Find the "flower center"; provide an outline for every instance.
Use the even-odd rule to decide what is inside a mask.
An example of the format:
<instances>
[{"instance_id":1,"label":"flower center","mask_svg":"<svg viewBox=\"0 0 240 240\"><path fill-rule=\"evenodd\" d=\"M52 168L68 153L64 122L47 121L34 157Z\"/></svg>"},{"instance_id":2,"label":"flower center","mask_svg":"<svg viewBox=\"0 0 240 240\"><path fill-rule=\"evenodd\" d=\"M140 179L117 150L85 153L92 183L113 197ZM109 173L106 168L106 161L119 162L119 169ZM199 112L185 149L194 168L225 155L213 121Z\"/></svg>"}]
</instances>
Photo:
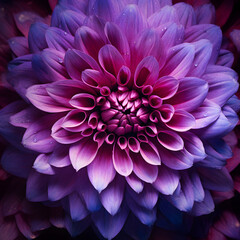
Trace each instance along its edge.
<instances>
[{"instance_id":1,"label":"flower center","mask_svg":"<svg viewBox=\"0 0 240 240\"><path fill-rule=\"evenodd\" d=\"M149 100L143 96L142 96L135 90L131 90L125 87L118 87L118 90L110 93L106 96L105 101L100 108L100 112L102 120L107 126L107 130L114 133L118 135L123 135L132 133L136 133L142 130L146 124L149 118Z\"/></svg>"}]
</instances>

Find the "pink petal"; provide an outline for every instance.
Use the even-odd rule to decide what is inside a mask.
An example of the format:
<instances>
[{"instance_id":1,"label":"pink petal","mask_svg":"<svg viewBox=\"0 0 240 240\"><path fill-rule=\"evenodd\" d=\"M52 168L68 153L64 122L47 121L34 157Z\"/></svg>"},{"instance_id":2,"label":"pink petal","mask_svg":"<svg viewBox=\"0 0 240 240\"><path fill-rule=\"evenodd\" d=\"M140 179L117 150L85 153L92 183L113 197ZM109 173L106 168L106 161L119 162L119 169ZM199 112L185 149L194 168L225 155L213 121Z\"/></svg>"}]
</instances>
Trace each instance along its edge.
<instances>
[{"instance_id":1,"label":"pink petal","mask_svg":"<svg viewBox=\"0 0 240 240\"><path fill-rule=\"evenodd\" d=\"M11 49L14 54L18 57L20 56L29 54L28 46L28 42L26 38L24 37L16 37L9 39L8 42Z\"/></svg>"},{"instance_id":2,"label":"pink petal","mask_svg":"<svg viewBox=\"0 0 240 240\"><path fill-rule=\"evenodd\" d=\"M112 151L112 150L111 146L105 144L99 149L97 154L95 158L92 163L88 166L88 173L89 179L94 187L99 193L106 188L113 179L114 179L115 175L115 170L113 166Z\"/></svg>"},{"instance_id":3,"label":"pink petal","mask_svg":"<svg viewBox=\"0 0 240 240\"><path fill-rule=\"evenodd\" d=\"M63 105L62 106L56 101L49 96L47 91L46 89L46 85L41 85L43 84L39 85L34 85L27 89L27 93L26 94L27 98L31 101L31 103L39 109L43 111L52 113L63 112L70 110L70 108L68 108Z\"/></svg>"},{"instance_id":4,"label":"pink petal","mask_svg":"<svg viewBox=\"0 0 240 240\"><path fill-rule=\"evenodd\" d=\"M74 95L70 101L70 103L72 106L84 111L89 111L95 108L96 103L95 98L95 97L90 94L85 93L82 93Z\"/></svg>"},{"instance_id":5,"label":"pink petal","mask_svg":"<svg viewBox=\"0 0 240 240\"><path fill-rule=\"evenodd\" d=\"M72 79L81 80L81 72L85 70L86 69L94 69L100 71L101 71L99 66L95 60L90 56L78 50L73 50L71 49L67 51L65 55L64 62L68 73Z\"/></svg>"},{"instance_id":6,"label":"pink petal","mask_svg":"<svg viewBox=\"0 0 240 240\"><path fill-rule=\"evenodd\" d=\"M193 116L189 113L182 110L176 110L172 118L169 122L166 123L166 127L167 126L171 129L180 132L184 132L189 130L195 126L195 120Z\"/></svg>"},{"instance_id":7,"label":"pink petal","mask_svg":"<svg viewBox=\"0 0 240 240\"><path fill-rule=\"evenodd\" d=\"M122 150L116 142L113 148L113 164L116 171L121 175L126 177L130 175L133 169L133 163L131 159L126 151L127 150Z\"/></svg>"},{"instance_id":8,"label":"pink petal","mask_svg":"<svg viewBox=\"0 0 240 240\"><path fill-rule=\"evenodd\" d=\"M140 154L132 153L130 151L130 156L133 162L133 171L136 175L137 177L143 181L148 183L152 183L156 180L158 172L158 167L153 165L148 164L141 156Z\"/></svg>"},{"instance_id":9,"label":"pink petal","mask_svg":"<svg viewBox=\"0 0 240 240\"><path fill-rule=\"evenodd\" d=\"M82 168L88 165L93 161L97 154L98 150L98 144L90 139L85 139L81 140L75 144L69 147L69 154L71 162L75 170L78 171Z\"/></svg>"},{"instance_id":10,"label":"pink petal","mask_svg":"<svg viewBox=\"0 0 240 240\"><path fill-rule=\"evenodd\" d=\"M36 237L37 235L33 233L27 221L28 220L24 218L24 216L19 213L15 215L15 217L18 228L23 235L28 239L32 239Z\"/></svg>"},{"instance_id":11,"label":"pink petal","mask_svg":"<svg viewBox=\"0 0 240 240\"><path fill-rule=\"evenodd\" d=\"M90 28L85 26L79 27L75 35L75 46L79 49L83 51L85 53L90 55L95 59L97 59L98 53L101 47L105 44L101 37L99 36L97 32L96 32Z\"/></svg>"},{"instance_id":12,"label":"pink petal","mask_svg":"<svg viewBox=\"0 0 240 240\"><path fill-rule=\"evenodd\" d=\"M120 69L125 63L125 62L122 56L119 52L114 46L110 45L106 45L100 49L98 58L100 64L105 71L115 76L116 77Z\"/></svg>"},{"instance_id":13,"label":"pink petal","mask_svg":"<svg viewBox=\"0 0 240 240\"><path fill-rule=\"evenodd\" d=\"M156 148L153 143L149 142L148 143L142 142L140 144L140 151L141 155L146 162L152 165L160 165L161 163L161 161L158 150Z\"/></svg>"},{"instance_id":14,"label":"pink petal","mask_svg":"<svg viewBox=\"0 0 240 240\"><path fill-rule=\"evenodd\" d=\"M108 40L120 53L123 57L127 64L129 64L130 60L130 50L128 42L126 38L126 37L122 31L117 25L113 23L107 22L105 25L104 32L105 30L105 34Z\"/></svg>"},{"instance_id":15,"label":"pink petal","mask_svg":"<svg viewBox=\"0 0 240 240\"><path fill-rule=\"evenodd\" d=\"M184 145L184 143L181 137L176 133L172 131L166 130L158 132L157 138L160 144L167 149L173 151L178 151L183 149Z\"/></svg>"},{"instance_id":16,"label":"pink petal","mask_svg":"<svg viewBox=\"0 0 240 240\"><path fill-rule=\"evenodd\" d=\"M158 77L159 71L159 65L157 61L154 57L150 56L149 56L145 58L138 64L134 76L134 83L136 87L140 88L148 84L153 85L156 81Z\"/></svg>"}]
</instances>

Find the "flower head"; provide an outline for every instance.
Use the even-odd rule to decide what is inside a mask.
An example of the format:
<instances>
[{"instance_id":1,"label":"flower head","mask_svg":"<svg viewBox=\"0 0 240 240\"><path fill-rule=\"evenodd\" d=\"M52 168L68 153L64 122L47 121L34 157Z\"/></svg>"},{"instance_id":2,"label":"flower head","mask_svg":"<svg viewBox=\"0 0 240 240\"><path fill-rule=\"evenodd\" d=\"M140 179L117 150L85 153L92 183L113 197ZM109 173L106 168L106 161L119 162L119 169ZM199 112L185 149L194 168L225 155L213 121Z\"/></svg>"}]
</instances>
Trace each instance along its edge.
<instances>
[{"instance_id":1,"label":"flower head","mask_svg":"<svg viewBox=\"0 0 240 240\"><path fill-rule=\"evenodd\" d=\"M152 225L157 217L157 202L163 198L181 210L190 212L195 215L201 215L213 211L214 205L210 190L227 191L233 187L230 175L224 167L226 159L231 158L231 149L221 138L233 129L238 120L235 108L239 101L233 96L238 87L237 74L230 68L232 55L226 50L221 50L222 36L220 28L210 23L211 19L202 22L201 16L202 12L196 12L189 4L181 3L172 5L170 1L98 1L69 1L61 0L54 10L50 26L42 19L35 19L26 37L10 39L10 46L17 57L9 64L8 81L23 99L9 105L1 111L3 118L0 124L0 132L17 148L34 151L29 158L16 161L18 150L6 152L1 162L6 170L19 176L27 177L27 196L32 201L55 201L66 209L74 221L85 221L89 215L102 235L107 238L113 238L120 231L131 211L144 225ZM22 12L22 19L32 16Z\"/></svg>"}]
</instances>

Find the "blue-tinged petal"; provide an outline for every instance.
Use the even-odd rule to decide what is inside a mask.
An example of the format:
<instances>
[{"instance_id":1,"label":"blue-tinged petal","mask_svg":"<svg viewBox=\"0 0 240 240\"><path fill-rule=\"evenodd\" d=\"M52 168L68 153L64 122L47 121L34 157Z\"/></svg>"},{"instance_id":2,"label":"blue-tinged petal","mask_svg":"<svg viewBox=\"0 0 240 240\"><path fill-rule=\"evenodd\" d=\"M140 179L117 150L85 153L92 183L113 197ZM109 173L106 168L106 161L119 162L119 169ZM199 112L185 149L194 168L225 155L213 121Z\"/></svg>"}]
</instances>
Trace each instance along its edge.
<instances>
[{"instance_id":1,"label":"blue-tinged petal","mask_svg":"<svg viewBox=\"0 0 240 240\"><path fill-rule=\"evenodd\" d=\"M35 22L37 23L32 24L30 28L28 37L28 41L30 52L35 53L41 51L46 48L48 47L45 36L46 32L49 27L49 26L45 24L40 22Z\"/></svg>"},{"instance_id":2,"label":"blue-tinged petal","mask_svg":"<svg viewBox=\"0 0 240 240\"><path fill-rule=\"evenodd\" d=\"M54 49L47 49L49 48L45 49L41 52L34 55L33 56L32 63L32 67L35 72L37 72L37 78L43 83L52 82L65 79L68 78L68 74L67 74L64 66L63 63L64 54Z\"/></svg>"},{"instance_id":3,"label":"blue-tinged petal","mask_svg":"<svg viewBox=\"0 0 240 240\"><path fill-rule=\"evenodd\" d=\"M173 6L176 10L177 12L179 23L183 25L186 29L187 28L191 26L196 24L196 16L194 10L192 6L183 2L179 2Z\"/></svg>"},{"instance_id":4,"label":"blue-tinged petal","mask_svg":"<svg viewBox=\"0 0 240 240\"><path fill-rule=\"evenodd\" d=\"M121 208L117 214L113 216L111 215L103 208L97 212L93 213L92 216L92 220L104 238L109 239L111 239L115 237L121 230L126 220L128 215L128 211L125 207Z\"/></svg>"},{"instance_id":5,"label":"blue-tinged petal","mask_svg":"<svg viewBox=\"0 0 240 240\"><path fill-rule=\"evenodd\" d=\"M51 175L55 174L54 168L49 164L49 155L45 154L40 154L36 159L33 164L33 168L38 172L44 174Z\"/></svg>"},{"instance_id":6,"label":"blue-tinged petal","mask_svg":"<svg viewBox=\"0 0 240 240\"><path fill-rule=\"evenodd\" d=\"M213 4L209 3L210 4L204 4L200 6L198 6L195 10L196 16L196 20L197 24L214 24L215 22L215 8Z\"/></svg>"},{"instance_id":7,"label":"blue-tinged petal","mask_svg":"<svg viewBox=\"0 0 240 240\"><path fill-rule=\"evenodd\" d=\"M105 209L113 216L117 214L117 212L118 212L123 200L124 194L125 189L124 180L122 177L116 176L114 180L110 183L108 187L101 192L100 197L101 202Z\"/></svg>"},{"instance_id":8,"label":"blue-tinged petal","mask_svg":"<svg viewBox=\"0 0 240 240\"><path fill-rule=\"evenodd\" d=\"M61 52L64 52L70 48L71 49L73 48L74 44L74 37L72 36L66 32L58 28L54 27L51 27L47 29L46 34L45 33L47 43L49 47L50 48L55 49Z\"/></svg>"},{"instance_id":9,"label":"blue-tinged petal","mask_svg":"<svg viewBox=\"0 0 240 240\"><path fill-rule=\"evenodd\" d=\"M27 178L31 170L32 165L35 158L36 158L36 154L21 151L13 147L10 147L6 149L2 156L1 160L1 164L4 169L9 173L17 176L23 178Z\"/></svg>"},{"instance_id":10,"label":"blue-tinged petal","mask_svg":"<svg viewBox=\"0 0 240 240\"><path fill-rule=\"evenodd\" d=\"M234 61L234 57L233 53L225 49L221 49L219 53L219 54L216 64L218 65L225 66L231 68Z\"/></svg>"},{"instance_id":11,"label":"blue-tinged petal","mask_svg":"<svg viewBox=\"0 0 240 240\"><path fill-rule=\"evenodd\" d=\"M221 45L222 41L222 32L220 28L218 26L210 24L201 24L199 25L195 25L188 28L185 33L185 42L190 42L190 43L194 42L198 40L205 39L209 40L213 46L212 54L210 59L210 63L215 63L217 59Z\"/></svg>"}]
</instances>

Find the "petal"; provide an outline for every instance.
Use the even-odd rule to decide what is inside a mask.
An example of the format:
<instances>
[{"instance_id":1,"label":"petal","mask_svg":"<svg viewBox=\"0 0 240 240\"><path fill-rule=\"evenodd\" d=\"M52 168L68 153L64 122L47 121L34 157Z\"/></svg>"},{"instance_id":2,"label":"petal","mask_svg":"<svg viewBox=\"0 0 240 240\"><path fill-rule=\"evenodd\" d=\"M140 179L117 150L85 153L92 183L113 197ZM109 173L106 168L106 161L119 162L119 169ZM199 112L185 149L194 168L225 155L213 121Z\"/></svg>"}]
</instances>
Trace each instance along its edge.
<instances>
[{"instance_id":1,"label":"petal","mask_svg":"<svg viewBox=\"0 0 240 240\"><path fill-rule=\"evenodd\" d=\"M203 39L198 41L193 43L193 44L195 48L195 57L191 68L187 75L188 76L193 76L200 77L204 74L209 62L212 52L212 43L207 40Z\"/></svg>"},{"instance_id":2,"label":"petal","mask_svg":"<svg viewBox=\"0 0 240 240\"><path fill-rule=\"evenodd\" d=\"M114 180L110 183L108 187L102 191L100 195L100 199L105 209L113 216L118 212L120 207L123 200L124 194L124 180L121 178L116 176Z\"/></svg>"},{"instance_id":3,"label":"petal","mask_svg":"<svg viewBox=\"0 0 240 240\"><path fill-rule=\"evenodd\" d=\"M39 85L34 85L27 89L26 97L27 95L27 97L31 102L34 106L43 111L52 113L57 112L62 112L70 110L71 109L65 106L62 106L56 101L48 95L48 93L46 89L46 85L41 85L43 84Z\"/></svg>"},{"instance_id":4,"label":"petal","mask_svg":"<svg viewBox=\"0 0 240 240\"><path fill-rule=\"evenodd\" d=\"M195 9L196 14L197 24L215 24L215 9L214 5L210 4L203 4Z\"/></svg>"},{"instance_id":5,"label":"petal","mask_svg":"<svg viewBox=\"0 0 240 240\"><path fill-rule=\"evenodd\" d=\"M166 6L162 8L161 7L160 11L159 11L155 13L151 16L148 18L148 22L151 27L157 27L162 24L170 22L176 22L177 24L178 20L177 13L174 7L170 6Z\"/></svg>"},{"instance_id":6,"label":"petal","mask_svg":"<svg viewBox=\"0 0 240 240\"><path fill-rule=\"evenodd\" d=\"M78 50L68 50L65 55L64 62L68 73L72 79L80 80L81 78L81 72L85 70L86 69L93 69L97 70L101 72L100 68L96 61L90 56Z\"/></svg>"},{"instance_id":7,"label":"petal","mask_svg":"<svg viewBox=\"0 0 240 240\"><path fill-rule=\"evenodd\" d=\"M27 180L26 191L26 195L28 200L33 202L46 201L48 200L47 188L48 186L48 177L44 176L44 175L39 173L34 170L32 170Z\"/></svg>"},{"instance_id":8,"label":"petal","mask_svg":"<svg viewBox=\"0 0 240 240\"><path fill-rule=\"evenodd\" d=\"M180 132L184 132L189 130L195 126L195 120L193 116L189 113L182 110L176 110L172 118L169 122L165 123L170 129Z\"/></svg>"},{"instance_id":9,"label":"petal","mask_svg":"<svg viewBox=\"0 0 240 240\"><path fill-rule=\"evenodd\" d=\"M55 167L60 167L58 168L69 166L71 164L69 156L69 147L67 146L60 145L56 145L56 146L53 151L51 155L50 153L49 160L49 164Z\"/></svg>"},{"instance_id":10,"label":"petal","mask_svg":"<svg viewBox=\"0 0 240 240\"><path fill-rule=\"evenodd\" d=\"M89 138L90 139L85 139L81 140L75 144L71 146L70 145L69 153L70 159L74 169L77 171L78 171L82 168L90 164L94 159L95 158L98 151L98 144Z\"/></svg>"},{"instance_id":11,"label":"petal","mask_svg":"<svg viewBox=\"0 0 240 240\"><path fill-rule=\"evenodd\" d=\"M208 198L208 196L205 196L205 193L210 194L205 191L204 190L202 185L201 180L197 172L195 171L191 171L189 175L192 183L194 194L194 201L196 202L200 202L204 201L204 198Z\"/></svg>"},{"instance_id":12,"label":"petal","mask_svg":"<svg viewBox=\"0 0 240 240\"><path fill-rule=\"evenodd\" d=\"M172 195L178 186L180 177L177 171L172 170L164 166L160 166L159 169L157 178L153 185L158 191L165 195Z\"/></svg>"},{"instance_id":13,"label":"petal","mask_svg":"<svg viewBox=\"0 0 240 240\"><path fill-rule=\"evenodd\" d=\"M195 202L191 212L192 215L193 213L193 216L201 216L213 212L215 207L214 204L211 194L209 191L205 190L204 198L203 201L199 202Z\"/></svg>"},{"instance_id":14,"label":"petal","mask_svg":"<svg viewBox=\"0 0 240 240\"><path fill-rule=\"evenodd\" d=\"M117 214L113 216L109 214L106 210L102 208L101 210L97 212L92 214L92 219L94 223L103 237L107 239L111 239L115 237L121 230L126 220L128 215L128 211L124 208L120 210Z\"/></svg>"},{"instance_id":15,"label":"petal","mask_svg":"<svg viewBox=\"0 0 240 240\"><path fill-rule=\"evenodd\" d=\"M238 87L237 76L235 72L231 69L226 67L218 66L213 66L208 68L207 72L201 77L208 82L209 86L209 92L207 98L221 106L223 106L230 97L237 91Z\"/></svg>"},{"instance_id":16,"label":"petal","mask_svg":"<svg viewBox=\"0 0 240 240\"><path fill-rule=\"evenodd\" d=\"M152 165L160 165L161 163L161 161L158 150L156 148L153 143L149 142L148 143L142 142L140 144L140 151L141 155L146 162Z\"/></svg>"},{"instance_id":17,"label":"petal","mask_svg":"<svg viewBox=\"0 0 240 240\"><path fill-rule=\"evenodd\" d=\"M147 56L149 57L144 58L138 65L135 72L134 77L134 83L136 87L141 88L145 85L150 84L148 85L153 85L156 81L158 77L159 71L159 65L156 59L152 56Z\"/></svg>"},{"instance_id":18,"label":"petal","mask_svg":"<svg viewBox=\"0 0 240 240\"><path fill-rule=\"evenodd\" d=\"M95 59L97 59L98 53L101 47L105 44L101 37L99 36L97 32L96 32L90 28L85 26L79 27L75 35L75 46L79 49L83 51L85 53L90 55Z\"/></svg>"},{"instance_id":19,"label":"petal","mask_svg":"<svg viewBox=\"0 0 240 240\"><path fill-rule=\"evenodd\" d=\"M219 53L219 54L216 64L218 65L225 66L231 68L234 61L234 58L233 53L227 50L223 49L221 49Z\"/></svg>"},{"instance_id":20,"label":"petal","mask_svg":"<svg viewBox=\"0 0 240 240\"><path fill-rule=\"evenodd\" d=\"M178 79L179 78L185 77L186 75L189 71L192 65L194 58L194 46L190 44L184 43L179 45L178 45L169 49L168 52L166 63L162 70L160 72L160 76L170 75Z\"/></svg>"},{"instance_id":21,"label":"petal","mask_svg":"<svg viewBox=\"0 0 240 240\"><path fill-rule=\"evenodd\" d=\"M25 132L22 139L22 143L26 148L43 153L47 153L52 151L55 146L56 142L55 141L51 136L51 127L53 124L58 118L58 116L54 115L47 115L43 117L42 117L37 121L30 125L30 126Z\"/></svg>"},{"instance_id":22,"label":"petal","mask_svg":"<svg viewBox=\"0 0 240 240\"><path fill-rule=\"evenodd\" d=\"M25 217L19 213L20 214L16 214L15 218L18 228L23 235L28 239L33 238L37 237L36 236L31 230L29 225L28 224L27 219L25 219Z\"/></svg>"},{"instance_id":23,"label":"petal","mask_svg":"<svg viewBox=\"0 0 240 240\"><path fill-rule=\"evenodd\" d=\"M130 152L130 156L133 162L133 171L136 175L139 178L143 181L148 183L152 183L156 180L158 173L158 167L153 165L148 164L141 156L139 153L134 153Z\"/></svg>"},{"instance_id":24,"label":"petal","mask_svg":"<svg viewBox=\"0 0 240 240\"><path fill-rule=\"evenodd\" d=\"M61 199L70 194L73 190L75 186L75 182L76 182L74 171L72 167L68 167L63 169L58 169L58 171L55 175L49 176L48 189L48 199L51 201L57 201ZM64 179L63 177L64 174Z\"/></svg>"},{"instance_id":25,"label":"petal","mask_svg":"<svg viewBox=\"0 0 240 240\"><path fill-rule=\"evenodd\" d=\"M132 56L135 56L132 59L134 66L134 67L144 58L148 56L152 56L156 58L156 59L159 63L159 66L161 69L165 62L166 55L165 51L165 47L162 40L161 40L159 35L157 31L153 29L146 29L145 31L141 32L135 44L134 45Z\"/></svg>"},{"instance_id":26,"label":"petal","mask_svg":"<svg viewBox=\"0 0 240 240\"><path fill-rule=\"evenodd\" d=\"M208 93L208 83L205 81L199 78L187 77L189 78L184 78L179 81L179 85L177 93L170 99L166 102L169 104L173 105L175 109L179 109L184 110L188 112L190 112L196 109L202 104Z\"/></svg>"},{"instance_id":27,"label":"petal","mask_svg":"<svg viewBox=\"0 0 240 240\"><path fill-rule=\"evenodd\" d=\"M137 5L131 4L129 6L128 4L117 19L116 22L118 25L122 30L127 38L128 41L130 46L131 46L134 41L135 40L137 35L144 27L144 22L141 14L139 10Z\"/></svg>"},{"instance_id":28,"label":"petal","mask_svg":"<svg viewBox=\"0 0 240 240\"><path fill-rule=\"evenodd\" d=\"M70 48L70 49L73 48L74 44L74 38L69 34L58 28L53 27L49 27L51 28L48 28L45 35L47 43L49 47L50 48L55 49L61 52L64 52Z\"/></svg>"},{"instance_id":29,"label":"petal","mask_svg":"<svg viewBox=\"0 0 240 240\"><path fill-rule=\"evenodd\" d=\"M184 146L184 143L181 137L176 133L172 131L169 131L166 130L158 132L157 139L160 144L164 147L169 150L176 151L182 150Z\"/></svg>"},{"instance_id":30,"label":"petal","mask_svg":"<svg viewBox=\"0 0 240 240\"><path fill-rule=\"evenodd\" d=\"M136 176L133 172L132 174L127 177L126 176L126 180L129 185L135 192L139 193L143 190L144 186L140 179L137 177Z\"/></svg>"},{"instance_id":31,"label":"petal","mask_svg":"<svg viewBox=\"0 0 240 240\"><path fill-rule=\"evenodd\" d=\"M193 160L194 160L193 156L187 151L185 149L180 151L174 152L161 148L159 151L161 155L162 161L166 166L172 169L179 170L186 169L190 168L193 164Z\"/></svg>"},{"instance_id":32,"label":"petal","mask_svg":"<svg viewBox=\"0 0 240 240\"><path fill-rule=\"evenodd\" d=\"M185 28L186 29L191 26L196 24L196 18L194 10L192 6L183 2L179 2L173 6L176 10L178 17L179 21Z\"/></svg>"},{"instance_id":33,"label":"petal","mask_svg":"<svg viewBox=\"0 0 240 240\"><path fill-rule=\"evenodd\" d=\"M90 180L92 184L99 193L106 188L113 179L114 179L115 175L115 170L113 166L112 151L112 147L108 145L105 144L99 149L97 154L95 158L92 163L88 166L88 172L89 180Z\"/></svg>"},{"instance_id":34,"label":"petal","mask_svg":"<svg viewBox=\"0 0 240 240\"><path fill-rule=\"evenodd\" d=\"M79 195L75 192L68 196L69 213L70 211L71 219L74 221L79 221L85 218L88 214L88 212L85 207Z\"/></svg>"},{"instance_id":35,"label":"petal","mask_svg":"<svg viewBox=\"0 0 240 240\"><path fill-rule=\"evenodd\" d=\"M18 57L20 56L29 54L28 47L28 43L26 38L24 37L16 37L9 39L8 42L11 49L14 54Z\"/></svg>"},{"instance_id":36,"label":"petal","mask_svg":"<svg viewBox=\"0 0 240 240\"><path fill-rule=\"evenodd\" d=\"M119 52L122 56L128 65L130 62L130 50L128 42L126 37L120 28L115 24L111 22L107 22L104 28L105 34L108 40Z\"/></svg>"},{"instance_id":37,"label":"petal","mask_svg":"<svg viewBox=\"0 0 240 240\"><path fill-rule=\"evenodd\" d=\"M207 126L213 122L219 117L221 110L221 109L218 104L215 104L214 102L206 100L203 104L194 111L190 113L195 117L196 123L194 127L192 128L196 129L199 129Z\"/></svg>"},{"instance_id":38,"label":"petal","mask_svg":"<svg viewBox=\"0 0 240 240\"><path fill-rule=\"evenodd\" d=\"M71 34L72 35L74 35L77 30L80 26L82 26L86 16L81 12L80 11L66 10L64 9L58 16L58 22L57 27L62 29L64 31Z\"/></svg>"},{"instance_id":39,"label":"petal","mask_svg":"<svg viewBox=\"0 0 240 240\"><path fill-rule=\"evenodd\" d=\"M191 210L193 206L194 200L194 194L190 179L188 175L184 173L183 173L181 177L181 192L178 194L175 193L175 194L168 196L165 198L177 208L182 211L186 211L186 212Z\"/></svg>"},{"instance_id":40,"label":"petal","mask_svg":"<svg viewBox=\"0 0 240 240\"><path fill-rule=\"evenodd\" d=\"M68 78L65 68L63 65L63 59L64 57L63 53L53 49L44 49L43 51L38 53L38 54L33 55L32 63L32 67L34 71L38 73L37 78L43 83L52 82Z\"/></svg>"},{"instance_id":41,"label":"petal","mask_svg":"<svg viewBox=\"0 0 240 240\"><path fill-rule=\"evenodd\" d=\"M48 29L48 25L45 24L40 22L35 22L37 23L32 24L30 28L28 37L28 41L30 52L35 53L41 51L46 48L48 47L46 40L45 33L46 35L46 30Z\"/></svg>"},{"instance_id":42,"label":"petal","mask_svg":"<svg viewBox=\"0 0 240 240\"><path fill-rule=\"evenodd\" d=\"M147 186L149 185L145 186L144 190L140 193L139 194L129 189L128 190L131 196L136 203L144 208L149 209L147 210L152 210L155 206L158 200L158 192L151 186Z\"/></svg>"},{"instance_id":43,"label":"petal","mask_svg":"<svg viewBox=\"0 0 240 240\"><path fill-rule=\"evenodd\" d=\"M110 45L105 45L100 49L98 57L99 61L100 64L105 71L115 76L116 77L120 69L125 63L124 59L123 58L119 52L114 46Z\"/></svg>"},{"instance_id":44,"label":"petal","mask_svg":"<svg viewBox=\"0 0 240 240\"><path fill-rule=\"evenodd\" d=\"M121 175L126 177L130 175L133 169L133 163L131 159L126 151L127 150L122 150L116 142L113 148L113 164L116 171Z\"/></svg>"},{"instance_id":45,"label":"petal","mask_svg":"<svg viewBox=\"0 0 240 240\"><path fill-rule=\"evenodd\" d=\"M13 147L8 147L3 153L1 159L1 165L5 171L6 170L9 173L22 178L27 178L31 170L33 162L36 157L36 155L31 153L21 151Z\"/></svg>"},{"instance_id":46,"label":"petal","mask_svg":"<svg viewBox=\"0 0 240 240\"><path fill-rule=\"evenodd\" d=\"M18 13L14 15L15 22L17 26L17 27L23 34L23 35L27 37L28 35L29 29L31 25L32 24L36 22L44 22L44 19L35 13L33 12L28 11L24 11L22 12L18 12Z\"/></svg>"},{"instance_id":47,"label":"petal","mask_svg":"<svg viewBox=\"0 0 240 240\"><path fill-rule=\"evenodd\" d=\"M38 155L38 156L34 162L33 167L37 172L49 175L51 175L55 174L55 173L54 169L50 166L49 161L49 155L43 154L42 154Z\"/></svg>"},{"instance_id":48,"label":"petal","mask_svg":"<svg viewBox=\"0 0 240 240\"><path fill-rule=\"evenodd\" d=\"M96 103L95 98L93 95L86 93L80 93L75 95L74 95L70 101L69 102L72 106L78 109L85 111L89 111L95 108Z\"/></svg>"},{"instance_id":49,"label":"petal","mask_svg":"<svg viewBox=\"0 0 240 240\"><path fill-rule=\"evenodd\" d=\"M201 39L206 39L210 41L213 46L212 54L211 56L210 63L215 63L218 56L220 47L222 42L222 34L221 30L218 26L210 24L201 24L199 25L195 25L188 28L185 33L185 42L194 42Z\"/></svg>"},{"instance_id":50,"label":"petal","mask_svg":"<svg viewBox=\"0 0 240 240\"><path fill-rule=\"evenodd\" d=\"M233 188L233 181L230 175L226 169L227 168L217 169L205 168L199 167L198 170L200 176L202 180L202 185L203 183L204 188L211 190L223 192L232 190Z\"/></svg>"}]
</instances>

